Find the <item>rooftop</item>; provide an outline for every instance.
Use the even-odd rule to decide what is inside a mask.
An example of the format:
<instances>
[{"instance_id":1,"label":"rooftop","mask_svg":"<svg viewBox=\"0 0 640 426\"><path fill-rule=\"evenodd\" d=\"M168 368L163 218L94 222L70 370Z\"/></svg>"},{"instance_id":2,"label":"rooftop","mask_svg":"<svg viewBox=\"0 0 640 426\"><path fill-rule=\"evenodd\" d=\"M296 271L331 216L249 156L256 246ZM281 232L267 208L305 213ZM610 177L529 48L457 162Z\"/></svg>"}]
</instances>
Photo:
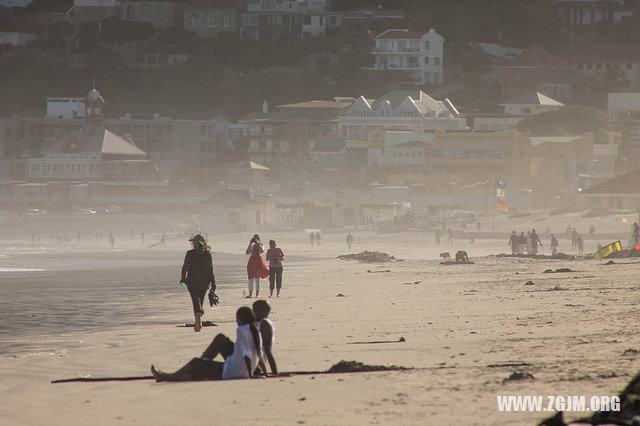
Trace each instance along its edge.
<instances>
[{"instance_id":1,"label":"rooftop","mask_svg":"<svg viewBox=\"0 0 640 426\"><path fill-rule=\"evenodd\" d=\"M552 106L563 106L565 105L549 97L538 92L529 92L508 100L498 105L500 106L519 105Z\"/></svg>"},{"instance_id":2,"label":"rooftop","mask_svg":"<svg viewBox=\"0 0 640 426\"><path fill-rule=\"evenodd\" d=\"M143 157L147 154L141 150L131 142L103 128L97 128L93 130L85 129L75 132L63 139L53 144L43 152L47 154L72 154L76 153L89 154L121 155L128 156Z\"/></svg>"},{"instance_id":3,"label":"rooftop","mask_svg":"<svg viewBox=\"0 0 640 426\"><path fill-rule=\"evenodd\" d=\"M640 186L638 182L640 182L640 169L635 170L586 189L582 191L582 194L615 194L636 195L640 195Z\"/></svg>"}]
</instances>

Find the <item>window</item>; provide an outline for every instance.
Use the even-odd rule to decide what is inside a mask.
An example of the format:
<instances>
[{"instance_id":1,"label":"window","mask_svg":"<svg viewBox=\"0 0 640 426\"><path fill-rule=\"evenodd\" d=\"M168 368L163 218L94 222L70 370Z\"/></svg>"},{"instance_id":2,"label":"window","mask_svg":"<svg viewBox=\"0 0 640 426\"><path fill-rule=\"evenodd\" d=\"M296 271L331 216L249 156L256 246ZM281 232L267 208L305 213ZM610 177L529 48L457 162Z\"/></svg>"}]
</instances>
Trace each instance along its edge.
<instances>
[{"instance_id":1,"label":"window","mask_svg":"<svg viewBox=\"0 0 640 426\"><path fill-rule=\"evenodd\" d=\"M230 20L228 15L224 15L223 18L223 27L227 28L230 27Z\"/></svg>"},{"instance_id":2,"label":"window","mask_svg":"<svg viewBox=\"0 0 640 426\"><path fill-rule=\"evenodd\" d=\"M440 65L441 58L439 57L434 57L434 65L438 66L439 65Z\"/></svg>"},{"instance_id":3,"label":"window","mask_svg":"<svg viewBox=\"0 0 640 426\"><path fill-rule=\"evenodd\" d=\"M424 63L425 65L429 65L430 63L430 59L427 55L424 59Z\"/></svg>"},{"instance_id":4,"label":"window","mask_svg":"<svg viewBox=\"0 0 640 426\"><path fill-rule=\"evenodd\" d=\"M210 14L207 14L205 20L205 26L208 27L214 27L215 25L214 17Z\"/></svg>"},{"instance_id":5,"label":"window","mask_svg":"<svg viewBox=\"0 0 640 426\"><path fill-rule=\"evenodd\" d=\"M320 16L319 19L319 24L320 26L324 25L324 17Z\"/></svg>"},{"instance_id":6,"label":"window","mask_svg":"<svg viewBox=\"0 0 640 426\"><path fill-rule=\"evenodd\" d=\"M599 62L595 64L595 69L597 70L601 70L602 68L602 63L599 63Z\"/></svg>"},{"instance_id":7,"label":"window","mask_svg":"<svg viewBox=\"0 0 640 426\"><path fill-rule=\"evenodd\" d=\"M582 70L583 68L583 64L581 63L576 63L576 67L578 70Z\"/></svg>"},{"instance_id":8,"label":"window","mask_svg":"<svg viewBox=\"0 0 640 426\"><path fill-rule=\"evenodd\" d=\"M311 23L311 17L309 16L304 16L303 20L303 24L306 25L310 25Z\"/></svg>"},{"instance_id":9,"label":"window","mask_svg":"<svg viewBox=\"0 0 640 426\"><path fill-rule=\"evenodd\" d=\"M136 8L132 5L128 5L126 9L126 18L129 19L136 19L137 17L137 12Z\"/></svg>"},{"instance_id":10,"label":"window","mask_svg":"<svg viewBox=\"0 0 640 426\"><path fill-rule=\"evenodd\" d=\"M424 49L427 50L430 48L430 41L426 40L424 43Z\"/></svg>"},{"instance_id":11,"label":"window","mask_svg":"<svg viewBox=\"0 0 640 426\"><path fill-rule=\"evenodd\" d=\"M145 4L142 4L140 7L140 16L142 20L149 20L150 18L150 13L149 6Z\"/></svg>"},{"instance_id":12,"label":"window","mask_svg":"<svg viewBox=\"0 0 640 426\"><path fill-rule=\"evenodd\" d=\"M591 70L593 68L593 64L591 63L586 63L585 65L585 69L587 70Z\"/></svg>"},{"instance_id":13,"label":"window","mask_svg":"<svg viewBox=\"0 0 640 426\"><path fill-rule=\"evenodd\" d=\"M200 19L198 15L194 14L193 14L191 18L191 26L194 28L196 28L200 26Z\"/></svg>"},{"instance_id":14,"label":"window","mask_svg":"<svg viewBox=\"0 0 640 426\"><path fill-rule=\"evenodd\" d=\"M334 16L332 16L330 21L332 25L335 25L336 23L336 17Z\"/></svg>"}]
</instances>

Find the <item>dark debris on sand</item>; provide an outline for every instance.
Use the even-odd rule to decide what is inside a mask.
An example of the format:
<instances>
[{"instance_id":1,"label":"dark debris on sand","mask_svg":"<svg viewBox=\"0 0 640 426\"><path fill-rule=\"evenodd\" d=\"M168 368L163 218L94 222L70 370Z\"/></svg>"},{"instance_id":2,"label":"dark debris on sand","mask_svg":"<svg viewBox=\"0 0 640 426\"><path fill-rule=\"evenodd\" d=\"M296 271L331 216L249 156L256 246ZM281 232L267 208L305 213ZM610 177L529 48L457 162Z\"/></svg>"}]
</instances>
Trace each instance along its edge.
<instances>
[{"instance_id":1,"label":"dark debris on sand","mask_svg":"<svg viewBox=\"0 0 640 426\"><path fill-rule=\"evenodd\" d=\"M523 371L515 371L509 376L507 378L503 379L503 383L509 382L512 381L535 380L535 377L530 373Z\"/></svg>"},{"instance_id":2,"label":"dark debris on sand","mask_svg":"<svg viewBox=\"0 0 640 426\"><path fill-rule=\"evenodd\" d=\"M381 252L369 251L364 251L356 254L339 255L337 258L341 260L355 260L364 263L381 263L399 260L393 256L386 253Z\"/></svg>"},{"instance_id":3,"label":"dark debris on sand","mask_svg":"<svg viewBox=\"0 0 640 426\"><path fill-rule=\"evenodd\" d=\"M359 372L382 371L390 371L409 370L405 367L391 365L391 366L374 365L370 365L355 361L348 361L342 360L328 369L326 373L344 373Z\"/></svg>"}]
</instances>

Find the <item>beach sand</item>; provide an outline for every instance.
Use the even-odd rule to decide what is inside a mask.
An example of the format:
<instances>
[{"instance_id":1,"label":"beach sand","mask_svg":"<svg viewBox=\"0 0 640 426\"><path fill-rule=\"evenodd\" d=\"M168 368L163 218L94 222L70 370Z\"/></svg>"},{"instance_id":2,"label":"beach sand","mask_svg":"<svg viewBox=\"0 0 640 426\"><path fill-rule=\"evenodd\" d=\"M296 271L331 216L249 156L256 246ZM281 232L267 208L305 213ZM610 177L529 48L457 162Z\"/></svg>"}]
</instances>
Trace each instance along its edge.
<instances>
[{"instance_id":1,"label":"beach sand","mask_svg":"<svg viewBox=\"0 0 640 426\"><path fill-rule=\"evenodd\" d=\"M286 254L283 297L270 299L276 332L275 353L280 371L324 370L341 360L409 367L413 370L351 374L313 375L219 382L161 383L150 381L50 384L51 380L63 378L148 375L151 363L163 371L173 371L201 352L218 332L235 338L234 310L252 302L241 297L246 284L244 250L250 234L235 234L212 237L221 306L206 309L205 319L218 324L198 332L177 326L193 320L187 291L178 286L179 270L188 242L171 239L165 249L144 249L122 237L116 250L69 244L59 247L33 247L30 240L0 243L0 373L0 425L111 425L116 424L205 425L364 425L368 424L491 425L535 424L553 413L530 412L506 413L497 411L496 395L586 395L616 395L636 372L639 358L638 301L640 297L639 264L620 259L612 266L601 260L544 260L490 256L508 251L506 240L511 229L531 227L525 220L499 225L506 238L456 242L435 247L432 233L379 234L373 231L356 231L353 252L378 249L404 260L382 264L365 264L334 259L347 252L344 232L324 234L321 247L310 247L303 232L264 234L263 239L275 238ZM439 265L438 253L466 249L475 265ZM621 233L628 227L612 220L609 225L598 225L602 232ZM515 371L529 372L535 378L521 381L504 381ZM567 223L589 223L564 216L551 229L564 229ZM547 274L546 269L570 268L575 272ZM404 343L352 344L370 341L396 341L403 337ZM268 284L264 280L261 296L268 296ZM572 413L570 419L582 418L589 413ZM568 252L566 239L559 250ZM529 364L513 368L503 364Z\"/></svg>"}]
</instances>

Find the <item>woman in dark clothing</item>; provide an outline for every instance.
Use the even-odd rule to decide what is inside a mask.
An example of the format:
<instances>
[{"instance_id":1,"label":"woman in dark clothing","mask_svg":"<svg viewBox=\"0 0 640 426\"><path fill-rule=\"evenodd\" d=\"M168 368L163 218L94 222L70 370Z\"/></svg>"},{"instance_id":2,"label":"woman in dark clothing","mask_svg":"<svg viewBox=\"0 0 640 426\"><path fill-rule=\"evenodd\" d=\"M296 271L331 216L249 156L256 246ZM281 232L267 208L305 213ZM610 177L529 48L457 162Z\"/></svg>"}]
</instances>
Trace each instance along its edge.
<instances>
[{"instance_id":1,"label":"woman in dark clothing","mask_svg":"<svg viewBox=\"0 0 640 426\"><path fill-rule=\"evenodd\" d=\"M190 240L193 244L193 249L186 253L181 275L181 283L185 283L189 291L192 301L195 319L194 326L194 331L198 332L202 329L201 320L201 316L204 314L203 303L207 290L211 284L212 292L216 289L214 272L213 271L212 259L210 251L211 249L207 244L203 236L198 234Z\"/></svg>"}]
</instances>

